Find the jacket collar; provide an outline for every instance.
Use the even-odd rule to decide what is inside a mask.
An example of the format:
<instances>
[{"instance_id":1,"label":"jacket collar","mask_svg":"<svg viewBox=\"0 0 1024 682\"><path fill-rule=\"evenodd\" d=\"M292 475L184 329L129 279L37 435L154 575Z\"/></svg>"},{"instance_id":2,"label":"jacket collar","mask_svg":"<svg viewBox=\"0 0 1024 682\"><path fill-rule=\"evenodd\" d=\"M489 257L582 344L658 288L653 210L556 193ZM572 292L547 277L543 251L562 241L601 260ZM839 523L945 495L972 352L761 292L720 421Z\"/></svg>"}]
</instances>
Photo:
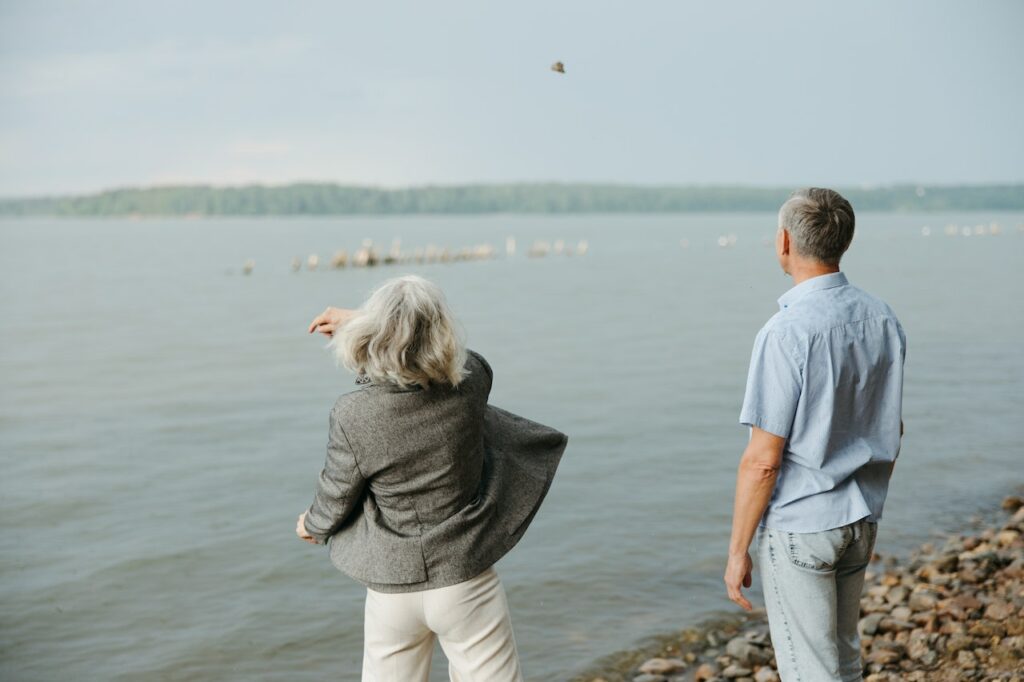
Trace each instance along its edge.
<instances>
[{"instance_id":1,"label":"jacket collar","mask_svg":"<svg viewBox=\"0 0 1024 682\"><path fill-rule=\"evenodd\" d=\"M835 272L811 278L793 287L783 294L778 300L780 310L784 310L801 298L811 292L847 285L849 283L844 273L840 272Z\"/></svg>"},{"instance_id":2,"label":"jacket collar","mask_svg":"<svg viewBox=\"0 0 1024 682\"><path fill-rule=\"evenodd\" d=\"M389 392L413 392L422 390L422 387L416 385L408 387L402 387L396 384L389 382L375 382L367 374L359 374L354 382L362 388L377 387Z\"/></svg>"}]
</instances>

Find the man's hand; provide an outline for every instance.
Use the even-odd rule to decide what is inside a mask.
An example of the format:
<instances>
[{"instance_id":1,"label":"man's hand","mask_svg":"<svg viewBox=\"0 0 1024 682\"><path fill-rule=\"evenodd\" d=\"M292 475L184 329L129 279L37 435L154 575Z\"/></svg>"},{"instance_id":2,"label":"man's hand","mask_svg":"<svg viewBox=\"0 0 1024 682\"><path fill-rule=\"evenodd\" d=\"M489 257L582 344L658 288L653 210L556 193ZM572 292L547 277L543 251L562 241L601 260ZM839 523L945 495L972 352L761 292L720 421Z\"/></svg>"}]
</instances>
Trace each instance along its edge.
<instances>
[{"instance_id":1,"label":"man's hand","mask_svg":"<svg viewBox=\"0 0 1024 682\"><path fill-rule=\"evenodd\" d=\"M742 595L742 588L749 588L752 583L752 561L748 551L740 555L734 556L730 555L724 577L724 581L727 588L728 595L731 600L747 611L752 611L752 604Z\"/></svg>"},{"instance_id":2,"label":"man's hand","mask_svg":"<svg viewBox=\"0 0 1024 682\"><path fill-rule=\"evenodd\" d=\"M310 324L308 329L308 333L319 332L328 336L332 336L333 332L342 326L356 315L357 311L349 309L344 309L332 307L327 307L324 312L315 317Z\"/></svg>"},{"instance_id":3,"label":"man's hand","mask_svg":"<svg viewBox=\"0 0 1024 682\"><path fill-rule=\"evenodd\" d=\"M301 515L299 515L296 527L296 533L299 538L312 544L317 544L315 539L306 531L304 523L307 512L304 511Z\"/></svg>"}]
</instances>

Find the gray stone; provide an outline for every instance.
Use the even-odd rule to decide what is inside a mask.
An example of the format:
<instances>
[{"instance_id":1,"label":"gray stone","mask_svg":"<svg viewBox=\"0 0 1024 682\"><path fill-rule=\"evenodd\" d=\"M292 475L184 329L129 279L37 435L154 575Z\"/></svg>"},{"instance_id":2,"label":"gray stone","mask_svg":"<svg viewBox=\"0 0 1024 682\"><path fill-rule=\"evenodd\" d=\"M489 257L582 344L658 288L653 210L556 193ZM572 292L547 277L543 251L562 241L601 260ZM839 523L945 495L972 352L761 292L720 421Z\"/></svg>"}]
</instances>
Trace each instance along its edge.
<instances>
[{"instance_id":1,"label":"gray stone","mask_svg":"<svg viewBox=\"0 0 1024 682\"><path fill-rule=\"evenodd\" d=\"M685 662L680 659L674 658L670 659L661 657L648 660L639 667L639 671L643 673L659 675L666 675L684 670L686 666Z\"/></svg>"},{"instance_id":2,"label":"gray stone","mask_svg":"<svg viewBox=\"0 0 1024 682\"><path fill-rule=\"evenodd\" d=\"M726 647L726 653L735 659L741 666L749 666L753 664L762 664L768 661L768 654L760 647L752 643L744 637L738 637L729 641Z\"/></svg>"},{"instance_id":3,"label":"gray stone","mask_svg":"<svg viewBox=\"0 0 1024 682\"><path fill-rule=\"evenodd\" d=\"M858 628L861 636L871 636L877 633L878 626L882 619L886 617L886 613L873 613L866 616L859 621Z\"/></svg>"},{"instance_id":4,"label":"gray stone","mask_svg":"<svg viewBox=\"0 0 1024 682\"><path fill-rule=\"evenodd\" d=\"M900 604L905 601L910 591L905 587L901 585L898 585L889 590L885 597L887 602L894 605Z\"/></svg>"},{"instance_id":5,"label":"gray stone","mask_svg":"<svg viewBox=\"0 0 1024 682\"><path fill-rule=\"evenodd\" d=\"M722 676L728 679L735 679L749 676L754 672L750 669L734 664L725 668L722 672Z\"/></svg>"},{"instance_id":6,"label":"gray stone","mask_svg":"<svg viewBox=\"0 0 1024 682\"><path fill-rule=\"evenodd\" d=\"M904 621L909 621L913 613L911 609L905 606L901 606L899 607L893 608L890 614L894 619Z\"/></svg>"},{"instance_id":7,"label":"gray stone","mask_svg":"<svg viewBox=\"0 0 1024 682\"><path fill-rule=\"evenodd\" d=\"M917 590L910 595L908 602L909 607L914 611L930 611L934 609L938 601L938 594L930 590Z\"/></svg>"},{"instance_id":8,"label":"gray stone","mask_svg":"<svg viewBox=\"0 0 1024 682\"><path fill-rule=\"evenodd\" d=\"M633 678L633 682L667 682L667 677L660 675L645 674L640 675Z\"/></svg>"}]
</instances>

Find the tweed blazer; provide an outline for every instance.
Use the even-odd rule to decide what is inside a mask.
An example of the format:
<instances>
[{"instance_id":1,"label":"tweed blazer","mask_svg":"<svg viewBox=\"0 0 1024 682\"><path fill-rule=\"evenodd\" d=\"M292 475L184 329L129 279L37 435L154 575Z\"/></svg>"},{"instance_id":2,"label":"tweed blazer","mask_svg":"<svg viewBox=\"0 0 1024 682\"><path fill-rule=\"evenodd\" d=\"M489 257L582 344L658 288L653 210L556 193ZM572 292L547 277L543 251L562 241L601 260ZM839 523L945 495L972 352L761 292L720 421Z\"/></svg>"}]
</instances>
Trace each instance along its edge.
<instances>
[{"instance_id":1,"label":"tweed blazer","mask_svg":"<svg viewBox=\"0 0 1024 682\"><path fill-rule=\"evenodd\" d=\"M326 461L305 519L305 528L317 543L327 543L331 561L339 570L379 592L409 592L446 586L468 580L491 566L519 541L546 496L568 439L563 433L488 404L493 377L491 367L479 353L468 351L467 375L457 387L442 386L402 388L394 384L370 382L338 398L330 414Z\"/></svg>"}]
</instances>

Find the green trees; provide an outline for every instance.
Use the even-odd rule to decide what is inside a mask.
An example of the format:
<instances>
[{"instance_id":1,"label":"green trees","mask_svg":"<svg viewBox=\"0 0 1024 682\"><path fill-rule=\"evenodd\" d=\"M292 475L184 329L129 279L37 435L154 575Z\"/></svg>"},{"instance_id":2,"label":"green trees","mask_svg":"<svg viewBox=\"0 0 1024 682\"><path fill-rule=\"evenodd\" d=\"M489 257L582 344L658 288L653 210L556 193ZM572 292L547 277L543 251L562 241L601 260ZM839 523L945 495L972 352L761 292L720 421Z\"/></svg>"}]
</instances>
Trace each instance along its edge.
<instances>
[{"instance_id":1,"label":"green trees","mask_svg":"<svg viewBox=\"0 0 1024 682\"><path fill-rule=\"evenodd\" d=\"M508 213L659 213L713 211L775 211L790 192L790 188L765 188L730 186L643 186L546 183L497 185L435 186L391 190L320 183L303 183L283 186L250 185L237 187L181 186L118 189L85 196L0 200L0 216L192 216L411 214ZM958 186L920 187L913 184L870 188L838 188L858 210L899 211L960 210L1024 210L1024 185Z\"/></svg>"}]
</instances>

